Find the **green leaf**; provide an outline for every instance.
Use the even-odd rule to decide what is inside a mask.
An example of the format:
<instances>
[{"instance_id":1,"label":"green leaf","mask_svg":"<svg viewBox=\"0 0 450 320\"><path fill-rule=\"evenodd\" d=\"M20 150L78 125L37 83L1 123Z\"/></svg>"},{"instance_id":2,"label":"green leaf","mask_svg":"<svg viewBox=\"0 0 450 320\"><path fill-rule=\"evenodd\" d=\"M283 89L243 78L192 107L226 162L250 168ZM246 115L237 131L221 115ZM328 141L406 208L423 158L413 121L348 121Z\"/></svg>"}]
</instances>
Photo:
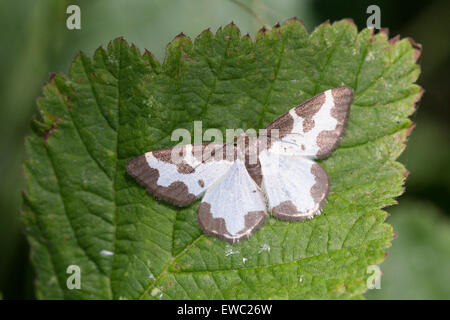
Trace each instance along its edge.
<instances>
[{"instance_id":1,"label":"green leaf","mask_svg":"<svg viewBox=\"0 0 450 320\"><path fill-rule=\"evenodd\" d=\"M320 25L310 36L299 21L291 19L269 31L263 29L254 40L242 35L233 23L213 34L206 30L193 41L180 34L167 47L164 62L160 64L148 51L143 54L122 39L113 40L106 49L99 48L91 59L81 53L74 59L68 77L58 73L44 88L44 97L37 100L42 117L34 121L33 132L26 140L28 158L24 166L27 184L23 216L32 250L32 259L37 272L36 289L39 298L73 298L212 299L271 298L276 299L361 298L366 289L366 266L380 263L392 239L392 227L384 223L387 214L380 208L396 203L393 198L401 194L406 170L396 159L402 151L412 123L408 118L421 94L420 86L413 84L420 72L415 62L420 51L409 39L388 41L386 33L373 34L368 28L358 33L354 24L348 21ZM147 151L177 144L170 141L171 132L178 128L193 129L193 120L203 120L203 128L262 128L292 107L322 91L342 85L354 87L355 95L346 135L340 147L322 164L330 175L332 190L321 216L307 222L287 222L269 218L265 225L249 239L234 245L203 235L196 219L197 203L187 208L179 209L154 199L125 172L126 161ZM81 267L81 290L68 290L66 268L73 264Z\"/></svg>"}]
</instances>

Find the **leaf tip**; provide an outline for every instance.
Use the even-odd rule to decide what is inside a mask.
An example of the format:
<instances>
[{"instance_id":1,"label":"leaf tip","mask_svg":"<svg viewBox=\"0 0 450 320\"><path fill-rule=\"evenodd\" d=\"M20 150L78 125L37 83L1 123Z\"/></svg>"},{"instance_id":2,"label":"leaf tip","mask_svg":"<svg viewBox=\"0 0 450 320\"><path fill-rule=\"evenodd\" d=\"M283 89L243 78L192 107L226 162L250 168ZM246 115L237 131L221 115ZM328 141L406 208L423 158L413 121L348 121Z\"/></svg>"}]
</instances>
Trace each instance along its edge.
<instances>
[{"instance_id":1,"label":"leaf tip","mask_svg":"<svg viewBox=\"0 0 450 320\"><path fill-rule=\"evenodd\" d=\"M379 29L378 33L381 34L383 34L387 37L385 38L389 38L389 29L387 28L383 28ZM372 27L371 30L373 30Z\"/></svg>"},{"instance_id":2,"label":"leaf tip","mask_svg":"<svg viewBox=\"0 0 450 320\"><path fill-rule=\"evenodd\" d=\"M414 58L416 62L418 60L421 54L422 50L422 46L421 44L416 42L410 37L407 37L404 39L408 40L411 46L415 52Z\"/></svg>"},{"instance_id":3,"label":"leaf tip","mask_svg":"<svg viewBox=\"0 0 450 320\"><path fill-rule=\"evenodd\" d=\"M144 49L144 53L142 54L143 58L147 59L152 65L152 67L157 68L159 67L159 62L158 60L152 52L147 49Z\"/></svg>"},{"instance_id":4,"label":"leaf tip","mask_svg":"<svg viewBox=\"0 0 450 320\"><path fill-rule=\"evenodd\" d=\"M408 138L414 128L415 128L416 125L413 121L410 126L407 128L406 133L406 137Z\"/></svg>"},{"instance_id":5,"label":"leaf tip","mask_svg":"<svg viewBox=\"0 0 450 320\"><path fill-rule=\"evenodd\" d=\"M197 36L197 38L204 34L212 35L213 34L210 27L209 27L205 29Z\"/></svg>"},{"instance_id":6,"label":"leaf tip","mask_svg":"<svg viewBox=\"0 0 450 320\"><path fill-rule=\"evenodd\" d=\"M419 94L414 100L414 104L416 105L421 99L423 95L425 92L425 90L421 87L420 86Z\"/></svg>"},{"instance_id":7,"label":"leaf tip","mask_svg":"<svg viewBox=\"0 0 450 320\"><path fill-rule=\"evenodd\" d=\"M396 36L388 40L388 43L391 45L395 45L400 39L400 35L396 35Z\"/></svg>"},{"instance_id":8,"label":"leaf tip","mask_svg":"<svg viewBox=\"0 0 450 320\"><path fill-rule=\"evenodd\" d=\"M301 20L294 16L294 17L287 19L281 24L283 25L292 24L296 24L301 25L306 31L306 28L302 20ZM279 25L279 23L276 24Z\"/></svg>"},{"instance_id":9,"label":"leaf tip","mask_svg":"<svg viewBox=\"0 0 450 320\"><path fill-rule=\"evenodd\" d=\"M418 60L421 54L422 50L422 46L421 44L414 41L411 37L407 37L402 39L399 34L389 39L389 33L387 29L384 29L378 33L383 34L385 34L386 37L390 46L394 46L395 45L402 40L404 40L408 41L411 47L414 52L414 57L413 55L414 62Z\"/></svg>"},{"instance_id":10,"label":"leaf tip","mask_svg":"<svg viewBox=\"0 0 450 320\"><path fill-rule=\"evenodd\" d=\"M410 171L406 169L406 170L403 175L403 176L405 180L409 177L410 173Z\"/></svg>"},{"instance_id":11,"label":"leaf tip","mask_svg":"<svg viewBox=\"0 0 450 320\"><path fill-rule=\"evenodd\" d=\"M240 30L232 20L229 24L224 27L223 31L229 33L231 33L224 37L228 38L227 39L234 33L238 35L242 34Z\"/></svg>"},{"instance_id":12,"label":"leaf tip","mask_svg":"<svg viewBox=\"0 0 450 320\"><path fill-rule=\"evenodd\" d=\"M302 23L301 20L300 20L295 16L290 18L289 18L284 21L283 24L290 23Z\"/></svg>"},{"instance_id":13,"label":"leaf tip","mask_svg":"<svg viewBox=\"0 0 450 320\"><path fill-rule=\"evenodd\" d=\"M210 39L215 36L214 35L213 32L212 32L210 27L206 28L208 29L205 29L199 34L195 37L195 42L204 40L205 42L208 39Z\"/></svg>"},{"instance_id":14,"label":"leaf tip","mask_svg":"<svg viewBox=\"0 0 450 320\"><path fill-rule=\"evenodd\" d=\"M177 35L176 35L172 41L176 39L188 37L182 32L181 32Z\"/></svg>"},{"instance_id":15,"label":"leaf tip","mask_svg":"<svg viewBox=\"0 0 450 320\"><path fill-rule=\"evenodd\" d=\"M335 22L336 23L346 23L351 24L355 26L356 26L356 25L353 19L351 18L344 18Z\"/></svg>"},{"instance_id":16,"label":"leaf tip","mask_svg":"<svg viewBox=\"0 0 450 320\"><path fill-rule=\"evenodd\" d=\"M266 27L264 26L258 30L258 34L262 35L266 35L265 34L267 31Z\"/></svg>"},{"instance_id":17,"label":"leaf tip","mask_svg":"<svg viewBox=\"0 0 450 320\"><path fill-rule=\"evenodd\" d=\"M128 44L124 37L122 36L120 36L113 39L114 40L109 41L107 47L110 48L116 44L120 44L122 43L128 46Z\"/></svg>"},{"instance_id":18,"label":"leaf tip","mask_svg":"<svg viewBox=\"0 0 450 320\"><path fill-rule=\"evenodd\" d=\"M330 20L328 19L326 20L320 24L319 24L318 28L322 26L330 26Z\"/></svg>"},{"instance_id":19,"label":"leaf tip","mask_svg":"<svg viewBox=\"0 0 450 320\"><path fill-rule=\"evenodd\" d=\"M168 53L170 50L175 49L176 51L179 50L183 51L183 47L187 45L189 46L192 42L190 38L182 32L181 32L173 38L171 42L169 42L166 46L166 54L164 59L166 59L163 61L166 61Z\"/></svg>"},{"instance_id":20,"label":"leaf tip","mask_svg":"<svg viewBox=\"0 0 450 320\"><path fill-rule=\"evenodd\" d=\"M44 86L48 84L56 77L57 73L53 72L50 72L49 75L48 79L44 84Z\"/></svg>"}]
</instances>

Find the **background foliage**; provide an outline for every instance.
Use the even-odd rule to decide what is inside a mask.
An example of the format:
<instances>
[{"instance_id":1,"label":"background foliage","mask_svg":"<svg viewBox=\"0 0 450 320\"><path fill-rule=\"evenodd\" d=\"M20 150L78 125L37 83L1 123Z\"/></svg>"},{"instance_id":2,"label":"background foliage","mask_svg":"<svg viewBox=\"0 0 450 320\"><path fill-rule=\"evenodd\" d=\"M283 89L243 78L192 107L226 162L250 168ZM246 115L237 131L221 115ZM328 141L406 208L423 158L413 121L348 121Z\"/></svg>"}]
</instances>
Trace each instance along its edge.
<instances>
[{"instance_id":1,"label":"background foliage","mask_svg":"<svg viewBox=\"0 0 450 320\"><path fill-rule=\"evenodd\" d=\"M34 276L28 260L28 249L17 214L22 186L20 167L23 157L23 137L28 130L29 117L36 112L35 97L40 95L43 82L51 71L66 72L75 52L81 49L91 56L96 47L118 36L124 36L142 48L148 48L161 60L166 43L181 31L193 37L209 26L213 30L234 20L244 33L255 34L264 19L270 26L291 16L297 16L304 21L308 30L327 18L332 21L347 17L353 18L360 29L364 27L367 16L365 10L369 4L378 4L382 11L382 27L389 27L391 36L400 33L404 36L411 36L425 47L420 62L424 69L419 82L426 90L415 119L418 124L410 139L409 147L400 159L412 173L408 180L406 194L399 199L400 203L388 220L397 231L398 237L391 249L392 253L381 267L385 272L381 289L368 294L368 298L450 298L449 285L444 273L449 269L448 252L443 244L448 237L448 225L450 178L448 140L449 102L449 44L446 33L450 10L448 1L432 1L414 5L405 1L362 1L348 2L344 5L334 1L242 1L259 14L258 20L233 1L132 1L132 5L117 1L74 1L82 7L82 31L68 31L65 27L67 1L21 1L4 1L0 4L1 32L4 45L0 48L0 96L2 103L0 110L0 149L3 156L0 160L0 172L2 179L0 187L0 288L4 298L34 298L32 283ZM423 250L431 254L428 260L423 257ZM424 246L421 252L418 243Z\"/></svg>"}]
</instances>

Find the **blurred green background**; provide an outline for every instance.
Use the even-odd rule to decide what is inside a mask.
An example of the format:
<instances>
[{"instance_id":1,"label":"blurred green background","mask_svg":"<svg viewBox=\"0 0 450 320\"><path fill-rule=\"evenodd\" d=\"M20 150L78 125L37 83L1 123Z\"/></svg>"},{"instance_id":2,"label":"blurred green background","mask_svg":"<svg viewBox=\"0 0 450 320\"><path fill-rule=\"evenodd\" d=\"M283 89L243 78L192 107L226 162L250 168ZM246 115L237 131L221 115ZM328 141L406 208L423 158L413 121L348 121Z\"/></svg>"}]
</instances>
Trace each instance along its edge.
<instances>
[{"instance_id":1,"label":"blurred green background","mask_svg":"<svg viewBox=\"0 0 450 320\"><path fill-rule=\"evenodd\" d=\"M450 150L449 146L450 56L449 28L450 20L450 1L394 1L276 0L127 0L68 1L56 0L23 1L3 0L0 4L0 32L2 43L0 50L0 171L0 289L4 299L33 299L33 269L29 261L29 250L18 214L20 209L23 184L21 165L24 155L23 137L27 134L30 119L36 112L35 100L51 72L67 72L73 58L80 49L91 56L95 48L119 36L123 36L142 50L146 47L162 61L166 44L181 31L192 38L208 27L214 31L234 20L244 34L248 32L251 36L264 24L273 25L295 15L304 22L309 31L325 20L335 21L344 18L353 18L359 29L365 27L368 16L365 9L371 4L377 4L381 9L381 27L390 29L390 35L410 36L423 45L423 52L419 62L423 68L419 83L426 91L413 118L417 125L410 138L409 145L401 160L411 172L405 194L399 198L399 205L387 209L392 215L387 221L393 225L398 236L389 250L389 256L381 266L382 272L381 289L369 291L365 296L370 299L450 299ZM66 7L71 4L78 4L81 9L81 30L66 30Z\"/></svg>"}]
</instances>

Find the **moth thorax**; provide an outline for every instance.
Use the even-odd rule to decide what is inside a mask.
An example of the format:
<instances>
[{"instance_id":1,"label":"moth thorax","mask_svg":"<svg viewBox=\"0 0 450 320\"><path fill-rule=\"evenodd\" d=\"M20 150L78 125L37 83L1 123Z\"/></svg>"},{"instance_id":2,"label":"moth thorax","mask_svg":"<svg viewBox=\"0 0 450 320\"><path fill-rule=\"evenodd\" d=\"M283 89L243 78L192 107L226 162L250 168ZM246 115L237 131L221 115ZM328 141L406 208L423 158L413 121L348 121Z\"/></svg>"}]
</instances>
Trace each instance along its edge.
<instances>
[{"instance_id":1,"label":"moth thorax","mask_svg":"<svg viewBox=\"0 0 450 320\"><path fill-rule=\"evenodd\" d=\"M260 137L242 136L240 142L238 138L238 141L236 145L237 158L244 162L247 170L249 174L258 186L261 186L262 178L261 166L259 160L259 154L261 150L265 148L265 144L261 141Z\"/></svg>"},{"instance_id":2,"label":"moth thorax","mask_svg":"<svg viewBox=\"0 0 450 320\"><path fill-rule=\"evenodd\" d=\"M236 158L246 163L253 165L257 163L259 150L258 145L258 139L255 135L255 137L243 134L236 137L234 143L236 154Z\"/></svg>"}]
</instances>

